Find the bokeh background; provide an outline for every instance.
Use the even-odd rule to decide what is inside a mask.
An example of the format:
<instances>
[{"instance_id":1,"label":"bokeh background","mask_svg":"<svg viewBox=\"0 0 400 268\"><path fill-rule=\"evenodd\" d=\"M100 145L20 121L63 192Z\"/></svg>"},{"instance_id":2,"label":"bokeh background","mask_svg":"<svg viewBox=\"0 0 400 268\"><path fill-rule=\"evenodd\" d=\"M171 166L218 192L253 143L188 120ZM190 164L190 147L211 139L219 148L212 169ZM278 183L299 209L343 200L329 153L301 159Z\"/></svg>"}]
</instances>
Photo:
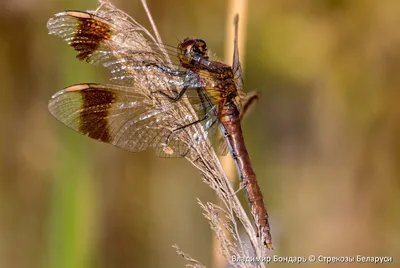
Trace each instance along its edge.
<instances>
[{"instance_id":1,"label":"bokeh background","mask_svg":"<svg viewBox=\"0 0 400 268\"><path fill-rule=\"evenodd\" d=\"M396 0L373 1L313 0L249 0L243 31L246 35L242 51L246 89L261 91L262 99L244 123L245 139L269 209L276 254L283 256L307 256L311 254L329 256L391 256L395 262L389 265L396 268L400 255L400 52L400 3ZM175 244L210 268L219 266L211 232L194 197L207 201L216 201L214 194L201 180L199 173L185 159L158 159L150 152L134 154L89 139L70 130L50 116L47 110L47 101L54 92L65 86L81 82L107 82L107 73L103 68L88 65L75 59L75 53L60 39L47 35L46 22L52 14L67 9L87 10L97 8L95 0L67 0L61 1L39 0L0 0L0 267L30 268L35 267L183 267L185 262L170 246ZM148 4L165 42L173 45L186 36L202 37L214 53L224 59L227 43L227 27L232 24L227 1L148 0ZM139 0L114 0L115 4L147 27L148 23ZM290 264L274 264L284 268ZM323 268L327 264L313 264ZM364 264L365 268L376 265Z\"/></svg>"}]
</instances>

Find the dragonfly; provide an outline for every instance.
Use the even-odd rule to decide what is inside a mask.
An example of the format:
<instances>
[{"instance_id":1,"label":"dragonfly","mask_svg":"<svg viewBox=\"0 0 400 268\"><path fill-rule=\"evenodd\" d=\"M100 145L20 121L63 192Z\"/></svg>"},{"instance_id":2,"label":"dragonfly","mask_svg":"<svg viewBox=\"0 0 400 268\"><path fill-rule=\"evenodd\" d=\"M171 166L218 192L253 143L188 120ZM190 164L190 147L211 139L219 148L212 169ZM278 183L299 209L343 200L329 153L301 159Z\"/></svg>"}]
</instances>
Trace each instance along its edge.
<instances>
[{"instance_id":1,"label":"dragonfly","mask_svg":"<svg viewBox=\"0 0 400 268\"><path fill-rule=\"evenodd\" d=\"M242 117L258 95L244 93L242 73L238 49L238 16L235 20L235 34L233 62L232 66L210 58L206 42L198 38L185 38L176 46L169 46L157 41L150 32L131 17L107 1L102 0L98 9L91 11L83 11L69 10L57 13L47 23L49 34L58 36L64 40L76 51L78 60L106 67L111 73L109 84L83 83L70 86L59 91L52 96L48 105L50 113L61 122L73 129L96 140L102 141L132 152L144 151L149 148L154 148L158 157L185 157L195 149L201 150L206 144L209 138L215 137L218 127L225 140L218 149L222 155L229 150L236 164L258 232L267 248L272 249L272 242L267 211L245 144L241 124ZM183 140L181 134L192 129L192 137L191 141ZM190 106L184 105L185 101L189 102Z\"/></svg>"}]
</instances>

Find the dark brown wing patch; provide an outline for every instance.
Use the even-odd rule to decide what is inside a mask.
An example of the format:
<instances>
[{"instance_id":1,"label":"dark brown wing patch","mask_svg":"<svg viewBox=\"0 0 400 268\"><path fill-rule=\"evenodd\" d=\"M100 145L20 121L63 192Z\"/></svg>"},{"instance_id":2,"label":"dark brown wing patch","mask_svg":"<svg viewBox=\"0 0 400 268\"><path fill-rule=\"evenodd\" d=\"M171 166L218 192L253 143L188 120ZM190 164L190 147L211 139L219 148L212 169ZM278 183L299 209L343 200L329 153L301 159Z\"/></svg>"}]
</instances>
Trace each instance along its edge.
<instances>
[{"instance_id":1,"label":"dark brown wing patch","mask_svg":"<svg viewBox=\"0 0 400 268\"><path fill-rule=\"evenodd\" d=\"M86 13L71 11L66 12L66 14L77 19L78 23L77 29L75 34L71 41L69 41L70 46L80 53L76 57L80 60L88 61L89 57L99 48L100 43L110 39L112 32L109 25L103 22L96 17L90 14Z\"/></svg>"},{"instance_id":2,"label":"dark brown wing patch","mask_svg":"<svg viewBox=\"0 0 400 268\"><path fill-rule=\"evenodd\" d=\"M109 111L112 107L113 103L117 100L114 92L108 91L104 88L100 89L96 89L92 88L88 85L81 84L69 88L65 91L75 91L80 92L81 96L81 103L80 116L79 132L85 134L94 139L109 143L112 139L110 132L108 120L109 116Z\"/></svg>"}]
</instances>

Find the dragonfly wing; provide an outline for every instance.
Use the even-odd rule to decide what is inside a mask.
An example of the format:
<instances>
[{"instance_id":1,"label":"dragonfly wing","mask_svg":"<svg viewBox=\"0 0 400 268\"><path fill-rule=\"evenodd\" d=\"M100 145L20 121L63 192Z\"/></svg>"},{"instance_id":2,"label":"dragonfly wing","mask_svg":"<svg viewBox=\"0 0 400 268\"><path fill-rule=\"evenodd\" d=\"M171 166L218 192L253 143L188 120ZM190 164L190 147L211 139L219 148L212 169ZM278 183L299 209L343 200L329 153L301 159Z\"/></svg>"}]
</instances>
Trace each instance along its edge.
<instances>
[{"instance_id":1,"label":"dragonfly wing","mask_svg":"<svg viewBox=\"0 0 400 268\"><path fill-rule=\"evenodd\" d=\"M232 69L233 67L234 78L236 86L239 91L243 91L244 84L243 79L243 74L239 56L238 39L238 26L239 18L238 14L237 14L234 19L235 34L234 41L234 47L233 62Z\"/></svg>"},{"instance_id":2,"label":"dragonfly wing","mask_svg":"<svg viewBox=\"0 0 400 268\"><path fill-rule=\"evenodd\" d=\"M52 115L60 121L73 129L94 139L109 143L126 150L134 152L142 151L148 148L157 148L168 152L161 156L178 157L182 156L188 149L188 145L172 136L170 139L170 144L165 144L168 136L172 133L172 129L176 128L178 120L172 116L171 110L175 108L180 108L172 105L168 108L164 107L156 107L150 99L143 95L135 93L130 89L113 85L87 84L78 84L64 89L56 93L49 101L49 109ZM168 146L169 150L164 149Z\"/></svg>"},{"instance_id":3,"label":"dragonfly wing","mask_svg":"<svg viewBox=\"0 0 400 268\"><path fill-rule=\"evenodd\" d=\"M174 138L176 140L181 140L186 138L184 137L190 137L190 142L187 143L190 148L196 147L197 149L201 149L205 146L207 148L210 140L213 145L217 132L218 120L216 112L217 106L210 102L208 103L199 102L199 99L196 98L192 99L189 97L189 101L191 101L191 107L196 113L196 117L191 116L185 113L183 117L185 119L176 122L175 127L169 137L170 138ZM168 154L171 146L167 146L167 148L162 148L162 150L157 152L157 155L162 156L166 153ZM180 101L172 101L174 106L179 106L179 110L182 109ZM188 149L184 154L185 156L188 152ZM181 151L186 148L181 148L180 153ZM172 146L176 148L178 146Z\"/></svg>"},{"instance_id":4,"label":"dragonfly wing","mask_svg":"<svg viewBox=\"0 0 400 268\"><path fill-rule=\"evenodd\" d=\"M219 143L218 152L219 155L226 156L229 150L228 147L227 143L222 135L221 135L219 139Z\"/></svg>"},{"instance_id":5,"label":"dragonfly wing","mask_svg":"<svg viewBox=\"0 0 400 268\"><path fill-rule=\"evenodd\" d=\"M129 85L140 84L147 93L155 89L177 87L182 86L186 73L180 66L170 64L165 54L161 52L160 45L149 39L150 34L146 34L148 39L142 34L148 31L136 22L125 19L114 19L109 13L102 11L97 11L92 13L77 11L65 11L56 14L48 21L47 26L50 34L58 36L64 40L74 49L78 52L77 58L90 63L105 66L110 70L111 74L110 81L122 85ZM169 48L170 54L176 59L176 49Z\"/></svg>"},{"instance_id":6,"label":"dragonfly wing","mask_svg":"<svg viewBox=\"0 0 400 268\"><path fill-rule=\"evenodd\" d=\"M197 131L190 145L183 144L178 137L185 131L193 129L190 127L181 128L197 120L192 114L192 110L184 106L180 100L175 103L164 96L155 99L154 94L161 90L171 96L176 95L184 88L190 88L186 95L196 91L203 85L198 75L180 66L172 64L167 55L160 47L164 46L170 56L176 57L178 49L158 44L146 30L126 14L107 3L98 10L86 12L74 11L67 11L58 13L48 21L47 26L50 34L59 36L78 52L77 58L91 63L102 65L110 69L111 75L110 81L122 87L89 84L70 87L56 94L50 102L50 108L53 114L69 126L95 139L101 140L131 151L141 151L148 147L161 148L159 155L164 156L178 156L185 153L191 146L203 145L208 135L208 131L201 132ZM85 102L85 97L93 94L98 97L105 92L115 99L112 103L106 102L96 106L97 112L94 107L82 109L81 105ZM140 106L123 108L132 104L136 97L139 103L151 102ZM182 113L181 119L174 118L171 114L178 110ZM65 106L68 111L63 111L56 101L67 102ZM201 102L195 93L194 96L186 96L191 101ZM82 124L82 114L87 120ZM100 119L103 115L107 115L106 120ZM204 120L195 125L206 124ZM134 139L134 135L140 135L144 136ZM128 101L120 100L127 97ZM209 102L208 107L214 105ZM202 112L200 108L195 112ZM208 79L207 75L202 75Z\"/></svg>"},{"instance_id":7,"label":"dragonfly wing","mask_svg":"<svg viewBox=\"0 0 400 268\"><path fill-rule=\"evenodd\" d=\"M110 81L114 84L129 86L139 84L144 89L146 94L159 90L177 92L188 84L195 87L196 82L191 71L182 67L179 62L178 49L164 44L157 43L148 31L125 13L108 4L101 10L84 12L78 11L66 11L55 14L46 24L50 34L59 36L78 52L77 58L92 64L101 65L109 69L111 74ZM206 79L210 78L206 72L200 75Z\"/></svg>"},{"instance_id":8,"label":"dragonfly wing","mask_svg":"<svg viewBox=\"0 0 400 268\"><path fill-rule=\"evenodd\" d=\"M253 91L248 93L243 97L241 101L240 119L241 121L246 117L244 116L248 115L250 110L255 107L255 104L259 101L261 97L261 93L257 91Z\"/></svg>"},{"instance_id":9,"label":"dragonfly wing","mask_svg":"<svg viewBox=\"0 0 400 268\"><path fill-rule=\"evenodd\" d=\"M157 156L166 157L184 157L193 146L205 146L211 128L216 120L216 116L209 116L195 124L196 118L185 112L185 108L180 101L165 102L161 105L144 95L138 90L126 87L114 85L88 84L78 84L64 89L53 95L49 102L49 110L54 117L71 128L94 139L111 144L132 152L144 151L148 148L155 148ZM192 108L200 114L204 112L212 115L211 111L216 106L206 106L202 103L193 103ZM176 116L182 113L184 116Z\"/></svg>"}]
</instances>

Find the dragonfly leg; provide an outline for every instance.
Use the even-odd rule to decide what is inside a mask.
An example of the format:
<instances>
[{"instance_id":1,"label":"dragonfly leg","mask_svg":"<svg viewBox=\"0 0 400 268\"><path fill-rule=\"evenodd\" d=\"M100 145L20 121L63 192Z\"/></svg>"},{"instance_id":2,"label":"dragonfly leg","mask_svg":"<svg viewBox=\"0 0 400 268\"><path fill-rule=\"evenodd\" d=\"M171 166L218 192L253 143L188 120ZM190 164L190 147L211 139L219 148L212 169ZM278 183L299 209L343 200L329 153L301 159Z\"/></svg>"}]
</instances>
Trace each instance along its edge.
<instances>
[{"instance_id":1,"label":"dragonfly leg","mask_svg":"<svg viewBox=\"0 0 400 268\"><path fill-rule=\"evenodd\" d=\"M172 132L168 135L167 139L166 144L169 144L170 140L172 134L176 132L186 128L193 125L201 122L209 118L209 115L207 114L202 118L200 119L183 126L177 128L171 131Z\"/></svg>"},{"instance_id":2,"label":"dragonfly leg","mask_svg":"<svg viewBox=\"0 0 400 268\"><path fill-rule=\"evenodd\" d=\"M188 154L190 150L189 146L187 150L187 151L183 153L180 154L180 157L186 157Z\"/></svg>"},{"instance_id":3,"label":"dragonfly leg","mask_svg":"<svg viewBox=\"0 0 400 268\"><path fill-rule=\"evenodd\" d=\"M247 182L243 181L244 182L240 182L240 186L234 193L229 196L232 196L237 195L241 190L245 189L246 185L247 187Z\"/></svg>"},{"instance_id":4,"label":"dragonfly leg","mask_svg":"<svg viewBox=\"0 0 400 268\"><path fill-rule=\"evenodd\" d=\"M182 89L175 97L171 96L168 94L160 90L159 90L154 93L159 93L171 100L173 101L177 101L182 98L183 95L189 87L189 86L187 83Z\"/></svg>"},{"instance_id":5,"label":"dragonfly leg","mask_svg":"<svg viewBox=\"0 0 400 268\"><path fill-rule=\"evenodd\" d=\"M261 94L258 92L251 92L244 95L242 102L242 106L240 112L240 120L242 121L244 117L248 114L248 112L251 108L251 107L255 106L256 102L260 99Z\"/></svg>"}]
</instances>

